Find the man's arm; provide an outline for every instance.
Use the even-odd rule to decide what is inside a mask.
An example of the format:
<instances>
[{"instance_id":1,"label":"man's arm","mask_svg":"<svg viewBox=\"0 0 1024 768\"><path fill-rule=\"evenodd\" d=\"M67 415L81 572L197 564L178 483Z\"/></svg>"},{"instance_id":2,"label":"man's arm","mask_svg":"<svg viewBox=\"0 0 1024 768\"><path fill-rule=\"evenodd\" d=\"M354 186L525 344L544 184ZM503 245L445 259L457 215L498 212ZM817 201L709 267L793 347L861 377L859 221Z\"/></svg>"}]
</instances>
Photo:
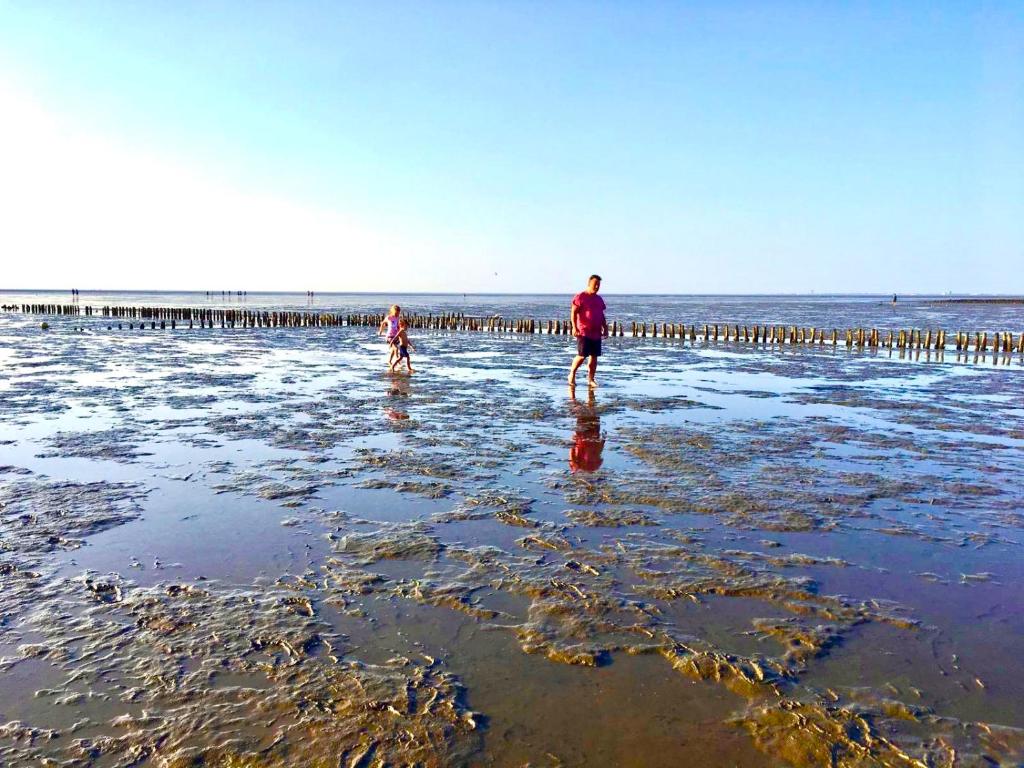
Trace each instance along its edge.
<instances>
[{"instance_id":1,"label":"man's arm","mask_svg":"<svg viewBox=\"0 0 1024 768\"><path fill-rule=\"evenodd\" d=\"M609 327L606 319L604 319L602 323L602 327L601 332L602 332L602 336L607 338L609 335Z\"/></svg>"},{"instance_id":2,"label":"man's arm","mask_svg":"<svg viewBox=\"0 0 1024 768\"><path fill-rule=\"evenodd\" d=\"M577 315L579 310L578 306L574 303L571 303L570 321L574 336L578 336L577 319Z\"/></svg>"}]
</instances>

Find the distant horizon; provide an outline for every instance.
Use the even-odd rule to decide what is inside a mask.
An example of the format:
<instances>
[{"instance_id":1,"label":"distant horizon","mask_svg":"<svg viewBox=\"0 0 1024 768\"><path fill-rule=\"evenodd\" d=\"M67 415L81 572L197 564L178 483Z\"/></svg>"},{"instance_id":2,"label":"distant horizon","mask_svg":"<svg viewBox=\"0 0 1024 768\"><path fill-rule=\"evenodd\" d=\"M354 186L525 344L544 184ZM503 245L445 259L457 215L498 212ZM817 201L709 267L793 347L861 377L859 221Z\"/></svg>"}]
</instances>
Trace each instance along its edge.
<instances>
[{"instance_id":1,"label":"distant horizon","mask_svg":"<svg viewBox=\"0 0 1024 768\"><path fill-rule=\"evenodd\" d=\"M770 292L762 293L740 292L618 292L602 290L600 295L609 296L638 297L766 297L878 298L890 298L895 293L855 292ZM313 291L313 296L498 296L507 297L530 296L572 296L575 292L552 291L508 292L476 291L328 291ZM156 294L160 295L191 294L238 297L239 291L208 291L204 289L139 289L79 289L79 294ZM965 292L949 293L904 293L896 292L896 297L904 298L1024 298L1024 294L1010 293ZM0 294L70 294L73 288L0 288ZM257 290L245 290L245 294L283 296L307 296L307 291L283 290Z\"/></svg>"}]
</instances>

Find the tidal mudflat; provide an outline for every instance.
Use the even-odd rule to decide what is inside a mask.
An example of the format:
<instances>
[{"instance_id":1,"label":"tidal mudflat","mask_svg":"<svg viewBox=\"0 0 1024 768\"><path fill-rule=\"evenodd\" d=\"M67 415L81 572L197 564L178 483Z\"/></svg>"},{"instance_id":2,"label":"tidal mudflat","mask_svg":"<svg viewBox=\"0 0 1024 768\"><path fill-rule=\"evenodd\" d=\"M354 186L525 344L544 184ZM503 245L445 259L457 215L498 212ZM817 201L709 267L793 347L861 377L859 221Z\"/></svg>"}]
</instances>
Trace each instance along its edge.
<instances>
[{"instance_id":1,"label":"tidal mudflat","mask_svg":"<svg viewBox=\"0 0 1024 768\"><path fill-rule=\"evenodd\" d=\"M108 332L105 323L60 318L43 332L35 319L0 314L0 761L5 765L118 766L635 765L1019 766L1024 760L1024 406L1021 368L905 361L840 349L710 348L634 339L608 341L600 390L569 395L563 380L571 351L563 337L422 333L416 339L416 376L386 376L380 342L366 328Z\"/></svg>"}]
</instances>

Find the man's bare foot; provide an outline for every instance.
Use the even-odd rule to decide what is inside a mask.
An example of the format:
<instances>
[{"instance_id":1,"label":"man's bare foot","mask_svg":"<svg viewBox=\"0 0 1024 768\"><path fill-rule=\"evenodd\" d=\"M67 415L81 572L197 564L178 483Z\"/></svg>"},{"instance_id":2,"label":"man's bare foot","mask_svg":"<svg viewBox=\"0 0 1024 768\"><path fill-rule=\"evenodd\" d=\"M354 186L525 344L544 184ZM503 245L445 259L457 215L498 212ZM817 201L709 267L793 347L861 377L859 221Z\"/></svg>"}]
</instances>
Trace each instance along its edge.
<instances>
[{"instance_id":1,"label":"man's bare foot","mask_svg":"<svg viewBox=\"0 0 1024 768\"><path fill-rule=\"evenodd\" d=\"M410 367L406 369L409 374L415 373L415 369L414 369Z\"/></svg>"},{"instance_id":2,"label":"man's bare foot","mask_svg":"<svg viewBox=\"0 0 1024 768\"><path fill-rule=\"evenodd\" d=\"M599 387L596 381L597 380L592 379L588 379L588 387L592 389Z\"/></svg>"}]
</instances>

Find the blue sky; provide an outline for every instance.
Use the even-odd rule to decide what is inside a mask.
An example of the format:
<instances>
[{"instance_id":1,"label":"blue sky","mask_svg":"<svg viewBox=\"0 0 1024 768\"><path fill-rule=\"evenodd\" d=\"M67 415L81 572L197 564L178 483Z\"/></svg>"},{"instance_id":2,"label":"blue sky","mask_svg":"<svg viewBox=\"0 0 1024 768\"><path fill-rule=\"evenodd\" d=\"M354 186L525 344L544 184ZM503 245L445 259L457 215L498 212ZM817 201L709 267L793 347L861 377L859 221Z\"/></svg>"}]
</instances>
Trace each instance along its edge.
<instances>
[{"instance_id":1,"label":"blue sky","mask_svg":"<svg viewBox=\"0 0 1024 768\"><path fill-rule=\"evenodd\" d=\"M212 288L352 290L571 291L596 270L610 292L1024 292L1024 3L608 3L472 2L418 3L0 2L0 164L0 202L16 226L0 228L0 249L11 257L0 287Z\"/></svg>"}]
</instances>

